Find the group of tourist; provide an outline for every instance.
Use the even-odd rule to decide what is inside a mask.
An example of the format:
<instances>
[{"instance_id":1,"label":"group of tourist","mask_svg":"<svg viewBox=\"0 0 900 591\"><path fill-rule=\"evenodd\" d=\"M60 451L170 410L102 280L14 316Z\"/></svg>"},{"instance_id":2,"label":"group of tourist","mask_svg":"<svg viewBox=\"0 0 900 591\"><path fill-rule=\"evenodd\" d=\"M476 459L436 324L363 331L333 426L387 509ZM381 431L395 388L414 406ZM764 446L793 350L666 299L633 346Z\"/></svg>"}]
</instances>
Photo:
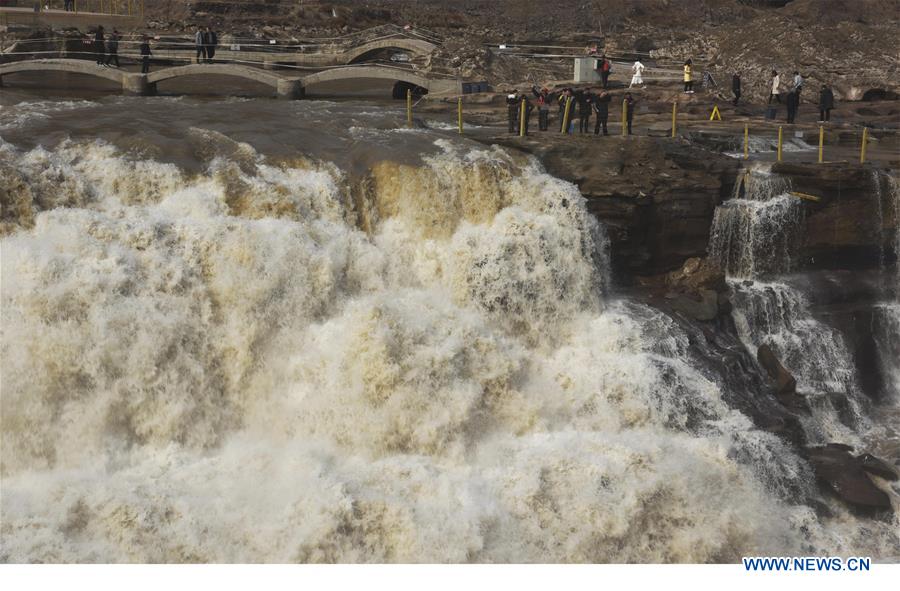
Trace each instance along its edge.
<instances>
[{"instance_id":1,"label":"group of tourist","mask_svg":"<svg viewBox=\"0 0 900 591\"><path fill-rule=\"evenodd\" d=\"M531 97L516 90L507 95L507 103L510 133L519 133L523 131L527 135L533 110L536 106L538 110L538 127L541 132L549 130L551 109L555 106L558 114L557 119L560 130L565 133L589 133L591 117L595 120L593 131L594 135L608 135L609 107L612 101L612 96L606 88L573 89L567 88L557 91L532 86ZM623 108L625 113L627 133L631 134L635 106L637 102L630 92L626 92L623 99Z\"/></svg>"},{"instance_id":2,"label":"group of tourist","mask_svg":"<svg viewBox=\"0 0 900 591\"><path fill-rule=\"evenodd\" d=\"M93 49L96 56L96 64L103 66L111 66L114 61L116 67L120 67L118 56L118 48L121 37L120 33L114 29L112 33L105 35L104 28L102 25L97 27L93 41Z\"/></svg>"},{"instance_id":3,"label":"group of tourist","mask_svg":"<svg viewBox=\"0 0 900 591\"><path fill-rule=\"evenodd\" d=\"M105 33L104 27L100 24L97 28L93 38L92 47L96 57L96 64L107 67L114 65L120 68L118 50L121 34L116 30L109 34ZM218 35L209 27L198 27L195 35L196 55L196 61L200 63L205 62L210 64L213 60L218 42ZM149 37L143 35L139 50L142 66L141 73L148 73L150 61L152 54Z\"/></svg>"},{"instance_id":4,"label":"group of tourist","mask_svg":"<svg viewBox=\"0 0 900 591\"><path fill-rule=\"evenodd\" d=\"M194 38L196 50L196 62L199 63L205 62L212 63L218 43L218 38L216 32L209 27L197 27Z\"/></svg>"},{"instance_id":5,"label":"group of tourist","mask_svg":"<svg viewBox=\"0 0 900 591\"><path fill-rule=\"evenodd\" d=\"M553 107L557 107L559 131L566 133L590 133L590 118L595 118L594 133L608 135L607 126L612 95L608 92L611 63L604 53L598 57L596 69L601 78L601 88L565 88L553 91L533 86L530 93L511 91L507 96L509 133L521 133L523 124L527 135L533 110L538 108L538 129L543 132L549 130L550 114ZM804 79L796 70L791 87L785 98L787 109L787 123L794 123L797 116ZM834 106L834 94L828 86L823 84L819 96L819 122L830 122L830 113ZM629 91L622 96L623 110L627 134L631 134L636 100ZM692 59L686 59L683 69L684 93L693 94L694 71ZM644 86L643 75L645 66L637 59L631 67L632 77L628 88ZM781 103L781 85L779 73L773 69L769 105L774 101ZM733 106L737 106L742 95L742 85L741 72L733 72L732 79ZM588 53L595 54L596 50L589 48Z\"/></svg>"},{"instance_id":6,"label":"group of tourist","mask_svg":"<svg viewBox=\"0 0 900 591\"><path fill-rule=\"evenodd\" d=\"M792 81L789 86L785 99L788 123L794 123L799 109L800 99L804 84L804 80L799 71L794 71ZM834 95L832 90L824 83L819 91L819 122L830 122L830 112L834 107ZM779 105L782 101L781 76L774 68L771 73L771 89L768 101L769 106L775 100Z\"/></svg>"},{"instance_id":7,"label":"group of tourist","mask_svg":"<svg viewBox=\"0 0 900 591\"><path fill-rule=\"evenodd\" d=\"M116 67L120 67L118 55L118 49L121 36L119 32L115 29L108 35L104 32L104 27L101 25L97 27L92 44L96 59L96 63L101 66L110 67L114 62ZM149 37L143 36L139 49L142 65L142 73L149 73L149 61L152 54L149 42Z\"/></svg>"}]
</instances>

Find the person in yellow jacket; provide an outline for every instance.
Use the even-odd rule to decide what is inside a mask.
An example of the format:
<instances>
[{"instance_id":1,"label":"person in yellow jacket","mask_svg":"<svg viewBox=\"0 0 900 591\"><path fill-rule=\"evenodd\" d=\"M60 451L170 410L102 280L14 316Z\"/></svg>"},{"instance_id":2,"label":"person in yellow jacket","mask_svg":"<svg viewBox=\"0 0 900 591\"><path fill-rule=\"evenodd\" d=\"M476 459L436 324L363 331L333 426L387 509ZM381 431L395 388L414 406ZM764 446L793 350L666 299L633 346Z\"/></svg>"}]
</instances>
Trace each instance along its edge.
<instances>
[{"instance_id":1,"label":"person in yellow jacket","mask_svg":"<svg viewBox=\"0 0 900 591\"><path fill-rule=\"evenodd\" d=\"M687 59L684 65L684 93L693 93L692 66L692 59Z\"/></svg>"}]
</instances>

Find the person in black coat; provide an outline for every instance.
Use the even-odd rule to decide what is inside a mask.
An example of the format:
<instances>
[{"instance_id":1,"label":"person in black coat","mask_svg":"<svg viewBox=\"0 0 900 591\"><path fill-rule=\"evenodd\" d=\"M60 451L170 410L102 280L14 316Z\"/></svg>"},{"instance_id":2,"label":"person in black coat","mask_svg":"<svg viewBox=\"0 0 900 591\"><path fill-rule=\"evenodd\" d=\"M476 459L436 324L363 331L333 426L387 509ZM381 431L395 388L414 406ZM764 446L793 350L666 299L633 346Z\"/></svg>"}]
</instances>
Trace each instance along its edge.
<instances>
[{"instance_id":1,"label":"person in black coat","mask_svg":"<svg viewBox=\"0 0 900 591\"><path fill-rule=\"evenodd\" d=\"M740 72L734 72L732 79L732 91L734 95L733 105L737 107L741 94L741 77Z\"/></svg>"},{"instance_id":2,"label":"person in black coat","mask_svg":"<svg viewBox=\"0 0 900 591\"><path fill-rule=\"evenodd\" d=\"M508 133L518 133L519 121L519 108L521 99L518 90L507 94L506 103L508 111Z\"/></svg>"},{"instance_id":3,"label":"person in black coat","mask_svg":"<svg viewBox=\"0 0 900 591\"><path fill-rule=\"evenodd\" d=\"M632 128L633 118L635 107L637 102L630 93L626 93L624 99L625 108L627 125L627 134L632 136Z\"/></svg>"},{"instance_id":4,"label":"person in black coat","mask_svg":"<svg viewBox=\"0 0 900 591\"><path fill-rule=\"evenodd\" d=\"M116 67L120 67L118 56L119 33L115 29L112 34L108 36L106 43L106 57L105 64L110 65L114 61Z\"/></svg>"},{"instance_id":5,"label":"person in black coat","mask_svg":"<svg viewBox=\"0 0 900 591\"><path fill-rule=\"evenodd\" d=\"M207 63L212 63L218 42L217 33L207 26L203 38Z\"/></svg>"},{"instance_id":6,"label":"person in black coat","mask_svg":"<svg viewBox=\"0 0 900 591\"><path fill-rule=\"evenodd\" d=\"M141 73L145 74L149 73L150 56L152 55L149 42L149 37L144 36L141 44L139 47L139 52L141 56L142 62L142 68Z\"/></svg>"},{"instance_id":7,"label":"person in black coat","mask_svg":"<svg viewBox=\"0 0 900 591\"><path fill-rule=\"evenodd\" d=\"M105 65L105 39L103 26L98 26L95 35L93 45L94 52L96 53L96 63L99 65Z\"/></svg>"},{"instance_id":8,"label":"person in black coat","mask_svg":"<svg viewBox=\"0 0 900 591\"><path fill-rule=\"evenodd\" d=\"M792 89L788 94L786 98L787 112L787 123L792 124L794 123L798 112L799 102L799 94L796 90Z\"/></svg>"},{"instance_id":9,"label":"person in black coat","mask_svg":"<svg viewBox=\"0 0 900 591\"><path fill-rule=\"evenodd\" d=\"M820 92L819 101L820 117L818 122L826 122L830 121L830 112L834 107L834 96L832 90L827 85L823 84Z\"/></svg>"},{"instance_id":10,"label":"person in black coat","mask_svg":"<svg viewBox=\"0 0 900 591\"><path fill-rule=\"evenodd\" d=\"M578 104L579 133L588 133L589 129L589 121L591 116L593 95L589 89L577 92Z\"/></svg>"},{"instance_id":11,"label":"person in black coat","mask_svg":"<svg viewBox=\"0 0 900 591\"><path fill-rule=\"evenodd\" d=\"M609 105L611 101L611 97L608 92L603 91L596 95L592 104L596 119L594 131L595 135L599 135L602 126L603 135L608 135L607 125L609 112Z\"/></svg>"}]
</instances>

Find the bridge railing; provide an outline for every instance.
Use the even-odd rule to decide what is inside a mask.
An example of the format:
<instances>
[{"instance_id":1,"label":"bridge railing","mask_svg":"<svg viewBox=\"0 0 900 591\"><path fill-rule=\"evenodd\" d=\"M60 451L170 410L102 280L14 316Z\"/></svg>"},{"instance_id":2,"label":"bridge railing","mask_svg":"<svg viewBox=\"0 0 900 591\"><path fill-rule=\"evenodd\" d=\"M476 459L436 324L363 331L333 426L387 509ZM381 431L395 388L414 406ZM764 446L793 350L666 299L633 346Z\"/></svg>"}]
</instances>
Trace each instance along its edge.
<instances>
[{"instance_id":1,"label":"bridge railing","mask_svg":"<svg viewBox=\"0 0 900 591\"><path fill-rule=\"evenodd\" d=\"M282 39L250 38L221 34L218 47L219 51L227 50L232 47L236 47L243 51L250 51L266 53L321 53L338 54L378 41L390 39L409 39L428 40L394 25L383 25L339 37L326 37L303 39L294 38L287 42ZM193 35L168 35L155 37L156 43L167 48L191 51L196 47ZM29 45L64 42L77 37L58 37L50 37L14 40L10 47L0 49L4 53L16 53L13 48L21 49L20 53L34 53L28 50ZM140 39L140 34L123 35L119 43L125 43L132 39Z\"/></svg>"}]
</instances>

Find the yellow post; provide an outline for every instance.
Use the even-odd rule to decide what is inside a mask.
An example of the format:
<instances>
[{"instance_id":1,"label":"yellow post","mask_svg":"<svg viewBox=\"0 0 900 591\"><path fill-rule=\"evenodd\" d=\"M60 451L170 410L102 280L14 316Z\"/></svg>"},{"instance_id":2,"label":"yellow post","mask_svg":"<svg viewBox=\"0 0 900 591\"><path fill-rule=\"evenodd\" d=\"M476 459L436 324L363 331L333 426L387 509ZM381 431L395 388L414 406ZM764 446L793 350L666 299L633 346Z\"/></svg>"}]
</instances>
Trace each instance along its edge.
<instances>
[{"instance_id":1,"label":"yellow post","mask_svg":"<svg viewBox=\"0 0 900 591\"><path fill-rule=\"evenodd\" d=\"M626 136L627 126L627 103L623 98L622 109L622 128L621 133L622 137Z\"/></svg>"},{"instance_id":2,"label":"yellow post","mask_svg":"<svg viewBox=\"0 0 900 591\"><path fill-rule=\"evenodd\" d=\"M406 103L407 111L407 126L411 128L413 123L412 114L412 98L411 89L407 88L407 99Z\"/></svg>"},{"instance_id":3,"label":"yellow post","mask_svg":"<svg viewBox=\"0 0 900 591\"><path fill-rule=\"evenodd\" d=\"M567 133L568 129L572 97L567 97L566 102L563 119L561 127L561 133Z\"/></svg>"},{"instance_id":4,"label":"yellow post","mask_svg":"<svg viewBox=\"0 0 900 591\"><path fill-rule=\"evenodd\" d=\"M674 138L676 137L676 127L677 107L677 101L673 102L672 117L672 128L671 137Z\"/></svg>"},{"instance_id":5,"label":"yellow post","mask_svg":"<svg viewBox=\"0 0 900 591\"><path fill-rule=\"evenodd\" d=\"M864 127L863 131L861 147L860 158L860 163L862 164L865 162L867 143L868 128Z\"/></svg>"},{"instance_id":6,"label":"yellow post","mask_svg":"<svg viewBox=\"0 0 900 591\"><path fill-rule=\"evenodd\" d=\"M519 111L520 118L519 127L520 127L519 134L520 137L525 137L526 133L526 112L527 100L524 96L521 101Z\"/></svg>"},{"instance_id":7,"label":"yellow post","mask_svg":"<svg viewBox=\"0 0 900 591\"><path fill-rule=\"evenodd\" d=\"M780 125L778 131L777 154L777 161L780 162L782 161L782 151L783 129Z\"/></svg>"},{"instance_id":8,"label":"yellow post","mask_svg":"<svg viewBox=\"0 0 900 591\"><path fill-rule=\"evenodd\" d=\"M749 125L745 123L744 136L744 158L745 160L749 158Z\"/></svg>"},{"instance_id":9,"label":"yellow post","mask_svg":"<svg viewBox=\"0 0 900 591\"><path fill-rule=\"evenodd\" d=\"M463 134L463 110L462 99L460 96L458 99L458 130L459 134Z\"/></svg>"},{"instance_id":10,"label":"yellow post","mask_svg":"<svg viewBox=\"0 0 900 591\"><path fill-rule=\"evenodd\" d=\"M818 158L818 163L821 164L823 163L823 158L824 136L824 130L823 126L819 126L819 135Z\"/></svg>"}]
</instances>

